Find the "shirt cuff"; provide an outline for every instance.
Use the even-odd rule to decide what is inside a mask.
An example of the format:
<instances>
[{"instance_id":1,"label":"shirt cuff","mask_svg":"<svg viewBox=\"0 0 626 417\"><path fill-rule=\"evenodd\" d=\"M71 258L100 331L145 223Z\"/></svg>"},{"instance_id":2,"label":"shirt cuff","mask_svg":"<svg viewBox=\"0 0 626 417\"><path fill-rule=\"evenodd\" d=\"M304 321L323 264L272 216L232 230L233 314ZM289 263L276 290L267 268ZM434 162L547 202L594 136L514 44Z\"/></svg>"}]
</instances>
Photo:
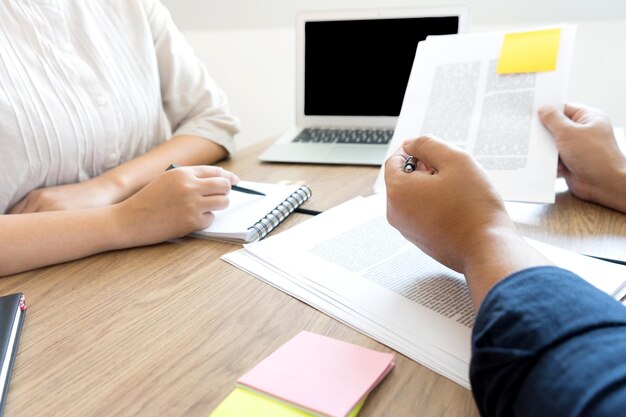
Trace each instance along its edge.
<instances>
[{"instance_id":1,"label":"shirt cuff","mask_svg":"<svg viewBox=\"0 0 626 417\"><path fill-rule=\"evenodd\" d=\"M230 157L235 153L236 146L235 145L234 134L223 130L209 129L200 126L184 125L177 129L171 136L194 136L206 139L224 147Z\"/></svg>"}]
</instances>

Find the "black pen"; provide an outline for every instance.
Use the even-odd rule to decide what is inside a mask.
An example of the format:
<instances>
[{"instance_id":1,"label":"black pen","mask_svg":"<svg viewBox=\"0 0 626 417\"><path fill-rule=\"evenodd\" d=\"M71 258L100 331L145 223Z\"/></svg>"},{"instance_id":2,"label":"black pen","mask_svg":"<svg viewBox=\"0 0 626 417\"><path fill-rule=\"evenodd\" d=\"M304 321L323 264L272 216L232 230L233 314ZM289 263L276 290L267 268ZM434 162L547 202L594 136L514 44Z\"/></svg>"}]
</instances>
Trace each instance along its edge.
<instances>
[{"instance_id":1,"label":"black pen","mask_svg":"<svg viewBox=\"0 0 626 417\"><path fill-rule=\"evenodd\" d=\"M267 195L263 193L258 191L243 187L236 185L231 185L231 190L254 195L264 196ZM168 171L172 169L178 168L178 165L174 164L172 164L165 170Z\"/></svg>"},{"instance_id":2,"label":"black pen","mask_svg":"<svg viewBox=\"0 0 626 417\"><path fill-rule=\"evenodd\" d=\"M294 212L304 214L316 216L322 213L321 211L313 210L299 207L295 209Z\"/></svg>"},{"instance_id":3,"label":"black pen","mask_svg":"<svg viewBox=\"0 0 626 417\"><path fill-rule=\"evenodd\" d=\"M264 196L267 194L262 193L262 192L243 187L236 185L231 185L231 190L254 195Z\"/></svg>"}]
</instances>

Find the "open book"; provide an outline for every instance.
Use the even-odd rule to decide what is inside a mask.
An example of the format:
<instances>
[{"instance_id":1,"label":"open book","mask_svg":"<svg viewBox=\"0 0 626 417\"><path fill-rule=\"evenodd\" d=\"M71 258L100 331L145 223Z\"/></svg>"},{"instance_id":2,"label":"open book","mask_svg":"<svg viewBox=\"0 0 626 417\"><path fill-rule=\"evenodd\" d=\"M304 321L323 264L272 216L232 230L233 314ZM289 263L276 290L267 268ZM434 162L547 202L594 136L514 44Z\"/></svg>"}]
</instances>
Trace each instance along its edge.
<instances>
[{"instance_id":1,"label":"open book","mask_svg":"<svg viewBox=\"0 0 626 417\"><path fill-rule=\"evenodd\" d=\"M563 109L565 98L567 77L573 50L575 27L570 24L556 29L510 33L501 32L438 36L432 36L419 43L400 114L388 152L393 154L401 145L404 140L426 134L431 134L467 150L487 171L503 198L510 201L553 203L555 198L555 183L557 168L557 150L551 135L542 125L537 115L538 108L548 105ZM558 51L554 69L529 72L500 74L497 69L503 60L502 53L507 36L540 34L544 32L552 34ZM377 193L384 190L384 179L382 169L375 187ZM530 56L539 54L533 49ZM521 50L518 55L523 57L525 51Z\"/></svg>"},{"instance_id":2,"label":"open book","mask_svg":"<svg viewBox=\"0 0 626 417\"><path fill-rule=\"evenodd\" d=\"M386 203L382 195L348 201L286 231L261 242L245 245L245 249L227 254L223 259L358 330L465 387L469 388L469 367L471 352L471 330L474 320L474 311L466 281L462 275L443 266L406 240L385 219ZM626 267L580 255L529 239L530 244L558 266L571 270L596 287L619 300L626 294Z\"/></svg>"},{"instance_id":3,"label":"open book","mask_svg":"<svg viewBox=\"0 0 626 417\"><path fill-rule=\"evenodd\" d=\"M192 233L190 236L201 238L225 241L235 243L248 243L263 239L268 234L298 207L311 197L311 191L307 186L274 184L244 181L240 181L238 185L247 188L264 193L266 196L248 194L235 191L229 192L230 203L227 209L214 212L215 218L209 227Z\"/></svg>"}]
</instances>

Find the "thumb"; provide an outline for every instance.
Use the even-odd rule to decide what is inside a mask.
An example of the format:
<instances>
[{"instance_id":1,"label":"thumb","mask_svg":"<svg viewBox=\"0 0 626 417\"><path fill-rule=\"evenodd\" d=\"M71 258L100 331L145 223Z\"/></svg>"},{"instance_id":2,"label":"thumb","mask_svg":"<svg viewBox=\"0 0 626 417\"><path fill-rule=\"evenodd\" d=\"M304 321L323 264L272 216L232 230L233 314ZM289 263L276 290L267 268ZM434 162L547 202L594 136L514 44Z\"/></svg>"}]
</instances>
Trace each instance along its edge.
<instances>
[{"instance_id":1,"label":"thumb","mask_svg":"<svg viewBox=\"0 0 626 417\"><path fill-rule=\"evenodd\" d=\"M417 138L408 140L404 142L403 147L404 152L420 161L427 166L439 171L459 155L462 151L455 147L433 136L425 135Z\"/></svg>"},{"instance_id":2,"label":"thumb","mask_svg":"<svg viewBox=\"0 0 626 417\"><path fill-rule=\"evenodd\" d=\"M553 136L558 136L560 133L569 128L575 127L575 123L568 117L567 117L563 111L560 111L553 107L549 106L545 106L540 108L538 112L538 116L543 125L550 131Z\"/></svg>"}]
</instances>

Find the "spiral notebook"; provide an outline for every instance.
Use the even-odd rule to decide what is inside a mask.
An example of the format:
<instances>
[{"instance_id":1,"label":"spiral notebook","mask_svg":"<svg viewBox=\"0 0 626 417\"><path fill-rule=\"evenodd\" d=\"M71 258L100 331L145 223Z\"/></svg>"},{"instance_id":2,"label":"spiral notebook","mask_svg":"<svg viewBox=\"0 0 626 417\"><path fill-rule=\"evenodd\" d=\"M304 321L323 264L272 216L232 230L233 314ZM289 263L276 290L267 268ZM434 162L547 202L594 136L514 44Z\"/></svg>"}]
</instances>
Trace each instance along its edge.
<instances>
[{"instance_id":1,"label":"spiral notebook","mask_svg":"<svg viewBox=\"0 0 626 417\"><path fill-rule=\"evenodd\" d=\"M250 243L262 239L276 227L298 207L310 198L312 194L310 189L303 185L289 185L239 181L239 186L265 193L265 196L247 194L235 191L229 193L230 203L227 209L220 211L214 211L215 219L209 227L193 233L189 236L201 238L225 241L235 243Z\"/></svg>"}]
</instances>

